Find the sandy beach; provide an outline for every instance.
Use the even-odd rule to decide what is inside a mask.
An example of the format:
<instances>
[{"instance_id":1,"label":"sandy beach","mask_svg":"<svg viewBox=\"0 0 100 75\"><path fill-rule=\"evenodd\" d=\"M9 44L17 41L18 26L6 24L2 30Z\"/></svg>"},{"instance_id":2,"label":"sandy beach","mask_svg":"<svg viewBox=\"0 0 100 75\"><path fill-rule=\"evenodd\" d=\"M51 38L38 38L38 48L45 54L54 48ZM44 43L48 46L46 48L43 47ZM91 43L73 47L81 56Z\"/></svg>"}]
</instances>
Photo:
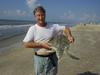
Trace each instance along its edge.
<instances>
[{"instance_id":1,"label":"sandy beach","mask_svg":"<svg viewBox=\"0 0 100 75\"><path fill-rule=\"evenodd\" d=\"M73 36L75 37L75 41L74 43L70 45L69 52L71 54L76 58L74 58L65 53L61 60L60 60L58 68L58 75L100 75L100 25L77 25L71 28ZM25 35L18 35L20 36L11 37L13 38L6 39L2 41L0 41L0 48L2 48L2 50L0 50L0 75L34 75L34 65L33 60L34 50L32 49L24 48L22 44L22 41ZM79 59L76 59L77 57Z\"/></svg>"}]
</instances>

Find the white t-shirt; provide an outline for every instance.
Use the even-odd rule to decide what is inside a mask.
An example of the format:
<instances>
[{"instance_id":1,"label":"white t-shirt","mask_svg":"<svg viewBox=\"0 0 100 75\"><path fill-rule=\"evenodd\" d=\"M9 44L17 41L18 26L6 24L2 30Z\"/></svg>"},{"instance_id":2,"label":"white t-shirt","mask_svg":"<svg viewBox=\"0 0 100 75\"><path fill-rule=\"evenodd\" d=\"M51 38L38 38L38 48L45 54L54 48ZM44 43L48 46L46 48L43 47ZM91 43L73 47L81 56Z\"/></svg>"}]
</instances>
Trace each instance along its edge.
<instances>
[{"instance_id":1,"label":"white t-shirt","mask_svg":"<svg viewBox=\"0 0 100 75\"><path fill-rule=\"evenodd\" d=\"M65 26L60 26L59 24L47 25L46 27L42 27L36 24L32 26L31 26L28 31L23 41L23 42L27 42L32 41L32 40L36 42L40 40L40 41L45 40L49 40L53 37L59 32L64 30Z\"/></svg>"}]
</instances>

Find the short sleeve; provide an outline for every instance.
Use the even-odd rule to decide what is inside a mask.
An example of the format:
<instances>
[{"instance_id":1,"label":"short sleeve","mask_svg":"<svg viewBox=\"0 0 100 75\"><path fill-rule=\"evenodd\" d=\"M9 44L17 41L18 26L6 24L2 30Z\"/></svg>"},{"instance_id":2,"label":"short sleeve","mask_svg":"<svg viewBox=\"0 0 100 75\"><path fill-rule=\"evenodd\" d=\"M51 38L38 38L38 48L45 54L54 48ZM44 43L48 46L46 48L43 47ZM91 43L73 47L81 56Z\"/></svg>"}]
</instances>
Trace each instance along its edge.
<instances>
[{"instance_id":1,"label":"short sleeve","mask_svg":"<svg viewBox=\"0 0 100 75\"><path fill-rule=\"evenodd\" d=\"M54 24L55 26L55 30L59 32L59 31L63 31L65 28L66 27L58 24Z\"/></svg>"},{"instance_id":2,"label":"short sleeve","mask_svg":"<svg viewBox=\"0 0 100 75\"><path fill-rule=\"evenodd\" d=\"M34 31L34 26L31 26L26 34L25 38L24 38L23 42L28 42L34 40L34 33L35 29Z\"/></svg>"}]
</instances>

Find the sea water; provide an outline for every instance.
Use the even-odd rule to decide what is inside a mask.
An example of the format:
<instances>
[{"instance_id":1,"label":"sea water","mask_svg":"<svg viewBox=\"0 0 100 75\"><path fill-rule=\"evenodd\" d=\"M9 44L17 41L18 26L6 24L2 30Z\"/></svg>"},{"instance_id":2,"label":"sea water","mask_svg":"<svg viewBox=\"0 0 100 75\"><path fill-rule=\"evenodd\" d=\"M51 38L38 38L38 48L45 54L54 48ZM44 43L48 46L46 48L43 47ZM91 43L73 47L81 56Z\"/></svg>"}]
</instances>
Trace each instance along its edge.
<instances>
[{"instance_id":1,"label":"sea water","mask_svg":"<svg viewBox=\"0 0 100 75\"><path fill-rule=\"evenodd\" d=\"M3 40L17 35L24 34L27 30L29 27L30 26L34 24L34 22L30 21L25 21L11 20L0 20L0 40Z\"/></svg>"}]
</instances>

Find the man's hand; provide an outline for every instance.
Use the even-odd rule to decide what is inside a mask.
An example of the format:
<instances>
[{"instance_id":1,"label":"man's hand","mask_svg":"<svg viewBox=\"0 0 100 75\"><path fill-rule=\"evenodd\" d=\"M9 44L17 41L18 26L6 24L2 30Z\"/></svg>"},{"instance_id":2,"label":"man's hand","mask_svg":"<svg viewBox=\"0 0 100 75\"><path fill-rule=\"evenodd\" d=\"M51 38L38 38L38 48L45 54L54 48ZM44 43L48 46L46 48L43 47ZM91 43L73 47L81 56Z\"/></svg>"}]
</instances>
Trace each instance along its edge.
<instances>
[{"instance_id":1,"label":"man's hand","mask_svg":"<svg viewBox=\"0 0 100 75\"><path fill-rule=\"evenodd\" d=\"M68 39L69 44L74 42L74 37L73 36L69 36L67 37Z\"/></svg>"},{"instance_id":2,"label":"man's hand","mask_svg":"<svg viewBox=\"0 0 100 75\"><path fill-rule=\"evenodd\" d=\"M41 44L43 48L50 50L52 45L51 43L43 43Z\"/></svg>"},{"instance_id":3,"label":"man's hand","mask_svg":"<svg viewBox=\"0 0 100 75\"><path fill-rule=\"evenodd\" d=\"M74 42L74 37L73 37L69 28L65 28L64 31L64 33L66 37L68 40L69 44Z\"/></svg>"},{"instance_id":4,"label":"man's hand","mask_svg":"<svg viewBox=\"0 0 100 75\"><path fill-rule=\"evenodd\" d=\"M51 46L52 46L51 43L46 43L42 44L42 46L44 48L39 49L37 52L38 55L48 55L55 52L55 51L50 50L52 49Z\"/></svg>"}]
</instances>

